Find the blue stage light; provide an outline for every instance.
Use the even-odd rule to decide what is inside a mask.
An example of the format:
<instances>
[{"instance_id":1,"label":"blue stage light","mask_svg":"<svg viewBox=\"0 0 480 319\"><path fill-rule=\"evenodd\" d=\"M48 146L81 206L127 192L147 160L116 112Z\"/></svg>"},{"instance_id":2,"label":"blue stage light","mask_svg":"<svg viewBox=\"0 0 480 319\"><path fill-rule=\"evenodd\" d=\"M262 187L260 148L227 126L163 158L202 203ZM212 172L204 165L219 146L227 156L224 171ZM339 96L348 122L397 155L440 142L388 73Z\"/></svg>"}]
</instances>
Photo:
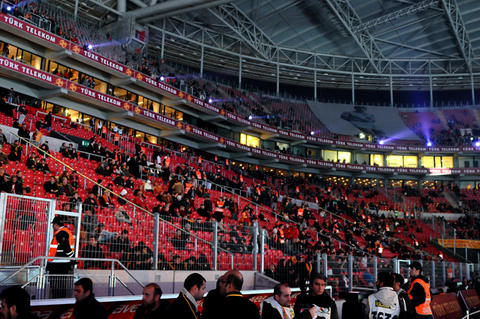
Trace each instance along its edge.
<instances>
[{"instance_id":1,"label":"blue stage light","mask_svg":"<svg viewBox=\"0 0 480 319\"><path fill-rule=\"evenodd\" d=\"M431 147L432 145L431 141L430 143L429 141L427 144L428 147Z\"/></svg>"},{"instance_id":2,"label":"blue stage light","mask_svg":"<svg viewBox=\"0 0 480 319\"><path fill-rule=\"evenodd\" d=\"M7 6L6 9L7 11L11 11L12 9L12 7L11 6Z\"/></svg>"},{"instance_id":3,"label":"blue stage light","mask_svg":"<svg viewBox=\"0 0 480 319\"><path fill-rule=\"evenodd\" d=\"M92 50L93 48L94 47L90 44L87 46L88 50Z\"/></svg>"}]
</instances>

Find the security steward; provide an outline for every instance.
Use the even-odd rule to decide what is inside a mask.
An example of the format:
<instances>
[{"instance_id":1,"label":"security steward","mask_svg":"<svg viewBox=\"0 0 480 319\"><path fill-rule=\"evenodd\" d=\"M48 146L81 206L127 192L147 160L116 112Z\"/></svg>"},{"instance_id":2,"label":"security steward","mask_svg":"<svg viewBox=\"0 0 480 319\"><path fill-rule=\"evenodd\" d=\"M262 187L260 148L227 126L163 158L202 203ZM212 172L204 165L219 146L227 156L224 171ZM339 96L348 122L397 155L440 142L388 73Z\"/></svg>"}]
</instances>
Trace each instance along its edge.
<instances>
[{"instance_id":1,"label":"security steward","mask_svg":"<svg viewBox=\"0 0 480 319\"><path fill-rule=\"evenodd\" d=\"M73 286L73 277L67 276L58 276L61 275L68 275L72 269L72 263L70 260L48 259L46 270L50 275L50 281L51 297L52 299L61 298L67 298L71 294L71 290ZM75 238L69 229L65 227L61 217L57 216L52 220L52 226L54 231L53 238L50 244L49 252L49 256L60 257L74 257Z\"/></svg>"},{"instance_id":2,"label":"security steward","mask_svg":"<svg viewBox=\"0 0 480 319\"><path fill-rule=\"evenodd\" d=\"M414 308L414 319L433 319L432 311L430 306L431 300L431 296L430 286L427 277L421 275L422 269L423 271L422 265L418 262L415 261L410 264L410 275L412 278L412 283L409 290L408 289L408 294L411 300L411 303Z\"/></svg>"}]
</instances>

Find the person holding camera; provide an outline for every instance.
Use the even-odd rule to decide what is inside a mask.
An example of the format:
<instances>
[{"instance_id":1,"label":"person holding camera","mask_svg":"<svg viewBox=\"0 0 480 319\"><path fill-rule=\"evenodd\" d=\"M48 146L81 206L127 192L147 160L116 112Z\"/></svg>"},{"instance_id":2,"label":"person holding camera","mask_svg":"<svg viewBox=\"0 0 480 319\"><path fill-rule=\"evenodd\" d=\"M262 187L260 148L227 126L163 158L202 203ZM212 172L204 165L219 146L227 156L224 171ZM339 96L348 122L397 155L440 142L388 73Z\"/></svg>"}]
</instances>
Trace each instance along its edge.
<instances>
[{"instance_id":1,"label":"person holding camera","mask_svg":"<svg viewBox=\"0 0 480 319\"><path fill-rule=\"evenodd\" d=\"M327 277L319 273L313 273L310 279L309 291L298 296L294 308L295 318L312 307L316 306L315 317L318 319L324 318L325 319L339 319L336 303L325 290L327 282Z\"/></svg>"}]
</instances>

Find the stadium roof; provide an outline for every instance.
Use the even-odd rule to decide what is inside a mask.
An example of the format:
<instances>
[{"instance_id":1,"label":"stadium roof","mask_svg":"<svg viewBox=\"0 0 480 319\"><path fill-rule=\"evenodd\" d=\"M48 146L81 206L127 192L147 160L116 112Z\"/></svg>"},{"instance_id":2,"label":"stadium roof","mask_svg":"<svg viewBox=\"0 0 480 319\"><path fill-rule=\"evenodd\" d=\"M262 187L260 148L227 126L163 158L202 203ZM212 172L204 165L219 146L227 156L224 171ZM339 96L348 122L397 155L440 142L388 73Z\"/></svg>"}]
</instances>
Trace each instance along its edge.
<instances>
[{"instance_id":1,"label":"stadium roof","mask_svg":"<svg viewBox=\"0 0 480 319\"><path fill-rule=\"evenodd\" d=\"M199 67L202 50L204 55L203 68L237 75L241 64L242 76L277 82L277 70L280 82L312 86L315 80L322 87L352 88L352 80L356 88L406 90L453 89L471 89L472 76L475 84L480 83L480 52L480 2L476 0L260 0L166 0L128 0L125 17L135 16L136 22L150 26L150 50L161 51L163 34L165 34L164 58ZM115 15L118 3L126 0L89 0L103 15L111 6L110 15Z\"/></svg>"}]
</instances>

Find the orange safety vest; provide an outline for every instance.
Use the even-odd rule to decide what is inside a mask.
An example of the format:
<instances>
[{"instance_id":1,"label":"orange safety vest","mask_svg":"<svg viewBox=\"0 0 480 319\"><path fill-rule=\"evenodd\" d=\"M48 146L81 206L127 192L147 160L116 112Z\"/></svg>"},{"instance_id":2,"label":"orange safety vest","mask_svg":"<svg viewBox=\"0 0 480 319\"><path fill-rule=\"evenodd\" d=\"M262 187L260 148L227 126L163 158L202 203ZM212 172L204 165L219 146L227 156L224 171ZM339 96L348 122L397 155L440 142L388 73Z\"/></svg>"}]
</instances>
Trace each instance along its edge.
<instances>
[{"instance_id":1,"label":"orange safety vest","mask_svg":"<svg viewBox=\"0 0 480 319\"><path fill-rule=\"evenodd\" d=\"M73 235L70 230L66 227L62 226L59 230L54 233L53 238L50 244L49 252L48 256L52 256L63 257L74 257L75 240ZM66 253L61 250L58 250L58 242L56 238L56 235L61 231L66 231L69 236L69 244L72 251L70 252L71 256L67 255ZM70 261L68 260L58 260L48 259L48 262L63 263L70 263ZM57 253L60 253L64 256L58 255L60 256L57 256Z\"/></svg>"},{"instance_id":2,"label":"orange safety vest","mask_svg":"<svg viewBox=\"0 0 480 319\"><path fill-rule=\"evenodd\" d=\"M216 163L218 159L216 154L214 159Z\"/></svg>"},{"instance_id":3,"label":"orange safety vest","mask_svg":"<svg viewBox=\"0 0 480 319\"><path fill-rule=\"evenodd\" d=\"M279 236L278 237L281 244L284 244L285 242L285 238L284 231L282 229L278 229Z\"/></svg>"},{"instance_id":4,"label":"orange safety vest","mask_svg":"<svg viewBox=\"0 0 480 319\"><path fill-rule=\"evenodd\" d=\"M185 186L185 194L188 192L193 185L192 183L186 183Z\"/></svg>"},{"instance_id":5,"label":"orange safety vest","mask_svg":"<svg viewBox=\"0 0 480 319\"><path fill-rule=\"evenodd\" d=\"M114 137L114 141L119 141L120 139L120 135L117 133L115 133Z\"/></svg>"},{"instance_id":6,"label":"orange safety vest","mask_svg":"<svg viewBox=\"0 0 480 319\"><path fill-rule=\"evenodd\" d=\"M244 176L240 175L240 181L243 182L243 177Z\"/></svg>"},{"instance_id":7,"label":"orange safety vest","mask_svg":"<svg viewBox=\"0 0 480 319\"><path fill-rule=\"evenodd\" d=\"M371 218L369 215L367 218L367 223L371 223Z\"/></svg>"},{"instance_id":8,"label":"orange safety vest","mask_svg":"<svg viewBox=\"0 0 480 319\"><path fill-rule=\"evenodd\" d=\"M201 172L197 170L196 173L197 179L201 180L202 178Z\"/></svg>"},{"instance_id":9,"label":"orange safety vest","mask_svg":"<svg viewBox=\"0 0 480 319\"><path fill-rule=\"evenodd\" d=\"M229 163L229 160L227 159L226 158L225 163L228 167Z\"/></svg>"},{"instance_id":10,"label":"orange safety vest","mask_svg":"<svg viewBox=\"0 0 480 319\"><path fill-rule=\"evenodd\" d=\"M298 216L303 216L304 209L303 208L299 208L298 211Z\"/></svg>"},{"instance_id":11,"label":"orange safety vest","mask_svg":"<svg viewBox=\"0 0 480 319\"><path fill-rule=\"evenodd\" d=\"M383 246L380 244L379 243L378 249L378 253L381 254L383 253Z\"/></svg>"},{"instance_id":12,"label":"orange safety vest","mask_svg":"<svg viewBox=\"0 0 480 319\"><path fill-rule=\"evenodd\" d=\"M416 310L417 314L424 315L431 315L432 311L430 306L431 300L430 288L429 284L422 280L418 278L417 278L413 280L413 281L408 292L410 299L413 299L413 297L410 293L415 283L419 283L423 288L425 293L425 302L415 307L415 312Z\"/></svg>"},{"instance_id":13,"label":"orange safety vest","mask_svg":"<svg viewBox=\"0 0 480 319\"><path fill-rule=\"evenodd\" d=\"M165 166L168 167L170 166L170 159L171 158L167 157L165 159Z\"/></svg>"},{"instance_id":14,"label":"orange safety vest","mask_svg":"<svg viewBox=\"0 0 480 319\"><path fill-rule=\"evenodd\" d=\"M107 129L104 125L102 128L102 133L106 133L107 131Z\"/></svg>"},{"instance_id":15,"label":"orange safety vest","mask_svg":"<svg viewBox=\"0 0 480 319\"><path fill-rule=\"evenodd\" d=\"M224 201L217 201L217 207L223 208L224 204Z\"/></svg>"},{"instance_id":16,"label":"orange safety vest","mask_svg":"<svg viewBox=\"0 0 480 319\"><path fill-rule=\"evenodd\" d=\"M389 232L390 230L390 228L388 224L386 226L386 231Z\"/></svg>"},{"instance_id":17,"label":"orange safety vest","mask_svg":"<svg viewBox=\"0 0 480 319\"><path fill-rule=\"evenodd\" d=\"M202 158L200 155L198 158L198 164L202 164Z\"/></svg>"}]
</instances>

